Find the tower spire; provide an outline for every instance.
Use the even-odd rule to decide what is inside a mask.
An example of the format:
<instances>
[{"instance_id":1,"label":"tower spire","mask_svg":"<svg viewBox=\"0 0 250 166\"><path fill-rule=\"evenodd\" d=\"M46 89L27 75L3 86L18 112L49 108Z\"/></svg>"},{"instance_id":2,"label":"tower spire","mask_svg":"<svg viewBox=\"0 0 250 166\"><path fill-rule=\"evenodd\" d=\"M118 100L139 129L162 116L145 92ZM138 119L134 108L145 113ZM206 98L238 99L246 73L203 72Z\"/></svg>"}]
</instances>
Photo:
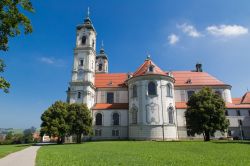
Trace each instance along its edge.
<instances>
[{"instance_id":1,"label":"tower spire","mask_svg":"<svg viewBox=\"0 0 250 166\"><path fill-rule=\"evenodd\" d=\"M150 60L151 59L150 56L149 52L147 52L147 56L146 60Z\"/></svg>"},{"instance_id":2,"label":"tower spire","mask_svg":"<svg viewBox=\"0 0 250 166\"><path fill-rule=\"evenodd\" d=\"M105 54L104 48L104 44L103 39L101 43L100 54Z\"/></svg>"},{"instance_id":3,"label":"tower spire","mask_svg":"<svg viewBox=\"0 0 250 166\"><path fill-rule=\"evenodd\" d=\"M87 13L87 17L91 16L90 15L90 8L88 6Z\"/></svg>"}]
</instances>

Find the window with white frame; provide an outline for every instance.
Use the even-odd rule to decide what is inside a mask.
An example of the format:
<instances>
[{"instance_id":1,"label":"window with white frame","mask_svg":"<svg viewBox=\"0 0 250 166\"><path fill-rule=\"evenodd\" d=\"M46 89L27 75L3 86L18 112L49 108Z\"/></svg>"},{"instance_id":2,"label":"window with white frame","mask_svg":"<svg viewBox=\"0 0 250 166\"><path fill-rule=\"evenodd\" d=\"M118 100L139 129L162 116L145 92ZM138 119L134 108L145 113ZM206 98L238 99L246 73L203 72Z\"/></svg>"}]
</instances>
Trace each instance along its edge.
<instances>
[{"instance_id":1,"label":"window with white frame","mask_svg":"<svg viewBox=\"0 0 250 166\"><path fill-rule=\"evenodd\" d=\"M241 116L240 110L236 110L236 112L237 116Z\"/></svg>"},{"instance_id":2,"label":"window with white frame","mask_svg":"<svg viewBox=\"0 0 250 166\"><path fill-rule=\"evenodd\" d=\"M132 93L133 97L137 97L137 85L133 85L132 89Z\"/></svg>"},{"instance_id":3,"label":"window with white frame","mask_svg":"<svg viewBox=\"0 0 250 166\"><path fill-rule=\"evenodd\" d=\"M157 95L156 84L152 81L151 80L148 84L148 95Z\"/></svg>"},{"instance_id":4,"label":"window with white frame","mask_svg":"<svg viewBox=\"0 0 250 166\"><path fill-rule=\"evenodd\" d=\"M96 116L95 121L96 125L102 125L102 114L101 113L97 113Z\"/></svg>"},{"instance_id":5,"label":"window with white frame","mask_svg":"<svg viewBox=\"0 0 250 166\"><path fill-rule=\"evenodd\" d=\"M189 100L191 96L196 92L192 90L188 91L187 94L188 100Z\"/></svg>"},{"instance_id":6,"label":"window with white frame","mask_svg":"<svg viewBox=\"0 0 250 166\"><path fill-rule=\"evenodd\" d=\"M174 120L173 115L174 117L173 107L169 107L168 112L169 124L174 124Z\"/></svg>"},{"instance_id":7,"label":"window with white frame","mask_svg":"<svg viewBox=\"0 0 250 166\"><path fill-rule=\"evenodd\" d=\"M113 123L113 125L120 125L120 117L118 113L113 113L112 117Z\"/></svg>"},{"instance_id":8,"label":"window with white frame","mask_svg":"<svg viewBox=\"0 0 250 166\"><path fill-rule=\"evenodd\" d=\"M132 111L132 124L137 124L137 112L138 112L137 108L133 108Z\"/></svg>"},{"instance_id":9,"label":"window with white frame","mask_svg":"<svg viewBox=\"0 0 250 166\"><path fill-rule=\"evenodd\" d=\"M102 130L100 129L96 129L95 132L95 136L101 136L102 134Z\"/></svg>"},{"instance_id":10,"label":"window with white frame","mask_svg":"<svg viewBox=\"0 0 250 166\"><path fill-rule=\"evenodd\" d=\"M112 132L112 136L119 136L119 130L117 129L113 129Z\"/></svg>"},{"instance_id":11,"label":"window with white frame","mask_svg":"<svg viewBox=\"0 0 250 166\"><path fill-rule=\"evenodd\" d=\"M172 86L169 82L169 84L167 84L167 95L168 97L172 97L173 95L173 91Z\"/></svg>"},{"instance_id":12,"label":"window with white frame","mask_svg":"<svg viewBox=\"0 0 250 166\"><path fill-rule=\"evenodd\" d=\"M80 99L81 99L81 92L78 92L77 98Z\"/></svg>"}]
</instances>

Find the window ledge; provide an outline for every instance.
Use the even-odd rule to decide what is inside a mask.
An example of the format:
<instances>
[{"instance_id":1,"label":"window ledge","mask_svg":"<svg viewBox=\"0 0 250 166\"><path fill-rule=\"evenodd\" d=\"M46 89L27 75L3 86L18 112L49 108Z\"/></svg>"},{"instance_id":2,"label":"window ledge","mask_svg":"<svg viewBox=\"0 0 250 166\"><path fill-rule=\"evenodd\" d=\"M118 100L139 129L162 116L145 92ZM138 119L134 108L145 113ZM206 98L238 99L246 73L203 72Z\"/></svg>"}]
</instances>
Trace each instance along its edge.
<instances>
[{"instance_id":1,"label":"window ledge","mask_svg":"<svg viewBox=\"0 0 250 166\"><path fill-rule=\"evenodd\" d=\"M158 97L158 95L146 95L151 98Z\"/></svg>"}]
</instances>

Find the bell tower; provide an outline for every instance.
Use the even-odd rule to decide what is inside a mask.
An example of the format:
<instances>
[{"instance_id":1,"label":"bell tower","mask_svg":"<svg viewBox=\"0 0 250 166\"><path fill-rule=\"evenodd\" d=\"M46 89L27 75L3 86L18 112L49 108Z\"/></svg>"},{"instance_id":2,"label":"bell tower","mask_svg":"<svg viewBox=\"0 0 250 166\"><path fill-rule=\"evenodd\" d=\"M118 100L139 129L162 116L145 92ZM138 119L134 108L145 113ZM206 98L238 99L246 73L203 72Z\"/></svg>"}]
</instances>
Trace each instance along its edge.
<instances>
[{"instance_id":1,"label":"bell tower","mask_svg":"<svg viewBox=\"0 0 250 166\"><path fill-rule=\"evenodd\" d=\"M68 96L67 99L69 103L81 103L85 104L90 108L94 105L95 91L94 83L95 79L95 71L96 49L96 38L97 34L95 30L91 20L89 16L90 13L88 8L88 12L86 17L84 20L83 24L78 25L76 28L76 45L74 51L74 59L72 72L72 76L69 88L67 92Z\"/></svg>"},{"instance_id":2,"label":"bell tower","mask_svg":"<svg viewBox=\"0 0 250 166\"><path fill-rule=\"evenodd\" d=\"M108 73L108 58L106 53L105 53L103 41L102 40L102 44L101 47L100 52L96 57L96 73Z\"/></svg>"}]
</instances>

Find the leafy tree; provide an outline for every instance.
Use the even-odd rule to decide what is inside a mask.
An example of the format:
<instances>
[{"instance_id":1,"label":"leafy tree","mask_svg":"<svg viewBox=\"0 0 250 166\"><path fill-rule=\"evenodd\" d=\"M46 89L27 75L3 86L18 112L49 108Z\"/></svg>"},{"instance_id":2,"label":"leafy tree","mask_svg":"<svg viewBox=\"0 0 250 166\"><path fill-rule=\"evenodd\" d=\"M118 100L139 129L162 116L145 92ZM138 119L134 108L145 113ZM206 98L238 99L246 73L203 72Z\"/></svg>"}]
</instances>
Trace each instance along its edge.
<instances>
[{"instance_id":1,"label":"leafy tree","mask_svg":"<svg viewBox=\"0 0 250 166\"><path fill-rule=\"evenodd\" d=\"M67 109L68 105L69 104L59 101L57 101L51 106L42 114L41 119L42 121L40 135L42 136L45 134L50 135L48 136L58 137L58 139L57 143L60 144L64 143L64 140L69 128L67 123L66 120L68 113Z\"/></svg>"},{"instance_id":2,"label":"leafy tree","mask_svg":"<svg viewBox=\"0 0 250 166\"><path fill-rule=\"evenodd\" d=\"M13 132L11 131L9 132L8 132L5 138L7 140L12 140L13 136Z\"/></svg>"},{"instance_id":3,"label":"leafy tree","mask_svg":"<svg viewBox=\"0 0 250 166\"><path fill-rule=\"evenodd\" d=\"M28 34L32 32L32 28L31 23L28 17L24 15L21 11L25 10L26 11L30 12L34 12L34 10L32 4L29 0L1 0L0 3L0 51L6 51L8 50L8 46L9 38L14 37L21 34L21 29L24 29L24 34ZM10 85L1 75L0 80L0 89L2 89L7 93L10 86ZM0 73L4 71L5 66L2 60L0 58ZM22 9L24 10L19 10Z\"/></svg>"},{"instance_id":4,"label":"leafy tree","mask_svg":"<svg viewBox=\"0 0 250 166\"><path fill-rule=\"evenodd\" d=\"M227 128L229 124L228 121L225 116L225 103L221 97L217 94L214 93L211 88L206 87L199 91L199 92L192 95L189 100L187 104L188 107L186 112L185 113L186 120L187 124L187 131L190 135L194 136L196 134L203 134L204 140L205 141L209 141L210 139L210 135L214 135L214 133L218 130L222 132L224 132Z\"/></svg>"},{"instance_id":5,"label":"leafy tree","mask_svg":"<svg viewBox=\"0 0 250 166\"><path fill-rule=\"evenodd\" d=\"M35 127L30 127L32 128L26 129L23 131L23 137L24 143L29 143L33 142L33 134L35 133L36 129Z\"/></svg>"},{"instance_id":6,"label":"leafy tree","mask_svg":"<svg viewBox=\"0 0 250 166\"><path fill-rule=\"evenodd\" d=\"M89 135L92 131L92 118L90 112L90 111L86 105L84 104L70 104L68 108L68 121L70 129L69 133L71 134L75 134L77 137L77 143L81 143L82 134L83 135Z\"/></svg>"}]
</instances>

